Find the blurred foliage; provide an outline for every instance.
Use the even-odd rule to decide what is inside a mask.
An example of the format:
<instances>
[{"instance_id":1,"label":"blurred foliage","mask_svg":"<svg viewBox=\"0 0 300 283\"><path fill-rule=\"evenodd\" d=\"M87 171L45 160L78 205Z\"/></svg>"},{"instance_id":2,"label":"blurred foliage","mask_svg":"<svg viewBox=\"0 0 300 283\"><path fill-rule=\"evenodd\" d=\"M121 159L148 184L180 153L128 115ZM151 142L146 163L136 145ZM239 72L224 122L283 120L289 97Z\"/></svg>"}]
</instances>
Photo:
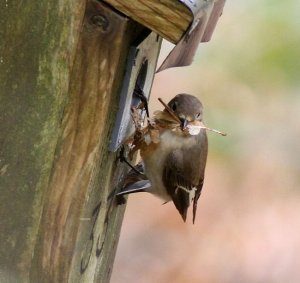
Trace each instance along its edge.
<instances>
[{"instance_id":1,"label":"blurred foliage","mask_svg":"<svg viewBox=\"0 0 300 283\"><path fill-rule=\"evenodd\" d=\"M206 118L210 126L217 127L228 132L229 136L225 140L215 136L211 136L210 141L212 153L219 157L231 155L240 156L247 153L247 149L255 155L255 150L252 146L255 140L265 146L272 142L271 148L283 155L286 162L291 164L300 158L299 147L295 142L299 133L297 122L300 118L298 111L300 104L299 94L300 84L299 78L300 72L300 58L299 54L300 38L300 18L298 14L300 10L300 2L291 0L285 1L266 1L232 1L226 3L224 14L221 18L211 41L207 44L200 45L193 72L193 77L202 77L194 83L194 93L200 93L201 98L205 103Z\"/></svg>"},{"instance_id":2,"label":"blurred foliage","mask_svg":"<svg viewBox=\"0 0 300 283\"><path fill-rule=\"evenodd\" d=\"M221 33L216 32L213 45L221 47L220 52L217 52L209 46L205 47L207 51L204 59L212 63L220 63L228 66L228 72L236 79L253 85L270 83L268 84L294 84L299 85L300 58L299 54L300 38L300 19L298 13L300 10L300 3L294 0L283 1L275 0L267 0L263 1L234 1L234 3L227 2L225 9L225 13L231 8L234 14L231 18L225 18L226 23L220 23L225 25Z\"/></svg>"}]
</instances>

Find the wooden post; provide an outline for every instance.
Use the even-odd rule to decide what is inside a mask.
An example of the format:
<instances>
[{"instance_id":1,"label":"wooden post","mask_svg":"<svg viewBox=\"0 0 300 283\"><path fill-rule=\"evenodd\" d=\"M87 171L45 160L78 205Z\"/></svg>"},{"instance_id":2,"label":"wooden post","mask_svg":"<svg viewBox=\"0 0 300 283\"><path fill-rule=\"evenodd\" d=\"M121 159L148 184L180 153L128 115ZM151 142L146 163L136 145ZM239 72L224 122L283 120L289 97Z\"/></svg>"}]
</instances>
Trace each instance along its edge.
<instances>
[{"instance_id":1,"label":"wooden post","mask_svg":"<svg viewBox=\"0 0 300 283\"><path fill-rule=\"evenodd\" d=\"M0 44L0 246L0 282L108 282L117 244L125 206L118 206L108 196L121 180L127 170L117 162L116 154L108 151L111 134L119 103L119 96L126 71L128 51L143 27L118 13L102 2L68 1L41 1L31 3L27 1L4 1L4 5L0 10L1 39ZM161 41L153 33L147 39L147 43L154 51L148 61L152 79ZM132 80L138 75L133 72ZM129 92L133 92L132 83Z\"/></svg>"}]
</instances>

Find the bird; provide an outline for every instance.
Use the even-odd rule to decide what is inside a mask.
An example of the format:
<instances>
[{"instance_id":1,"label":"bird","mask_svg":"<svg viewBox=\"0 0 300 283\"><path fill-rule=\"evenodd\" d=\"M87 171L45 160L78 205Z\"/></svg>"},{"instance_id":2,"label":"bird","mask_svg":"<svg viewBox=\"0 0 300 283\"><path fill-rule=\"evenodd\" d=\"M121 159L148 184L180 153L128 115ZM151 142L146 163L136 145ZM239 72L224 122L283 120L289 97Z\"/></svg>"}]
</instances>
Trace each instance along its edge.
<instances>
[{"instance_id":1,"label":"bird","mask_svg":"<svg viewBox=\"0 0 300 283\"><path fill-rule=\"evenodd\" d=\"M154 122L159 132L159 142L153 142L149 141L149 134L144 137L145 141L140 149L141 161L128 174L123 189L116 195L121 196L132 193L141 192L149 192L162 199L164 203L172 201L185 223L189 206L193 203L193 224L195 221L198 201L203 187L208 150L208 141L203 120L203 107L198 98L192 95L183 93L177 95L169 101L164 110L157 112L154 118Z\"/></svg>"}]
</instances>

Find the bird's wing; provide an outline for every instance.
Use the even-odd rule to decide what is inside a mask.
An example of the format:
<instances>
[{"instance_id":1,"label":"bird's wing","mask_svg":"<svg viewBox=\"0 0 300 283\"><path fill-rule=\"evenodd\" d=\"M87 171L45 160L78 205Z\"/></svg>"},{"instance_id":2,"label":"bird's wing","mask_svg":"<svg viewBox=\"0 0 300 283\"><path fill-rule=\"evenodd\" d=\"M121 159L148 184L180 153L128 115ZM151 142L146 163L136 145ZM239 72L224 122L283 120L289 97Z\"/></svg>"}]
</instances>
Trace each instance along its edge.
<instances>
[{"instance_id":1,"label":"bird's wing","mask_svg":"<svg viewBox=\"0 0 300 283\"><path fill-rule=\"evenodd\" d=\"M115 195L119 196L122 196L128 194L140 192L144 192L151 188L151 184L149 180L142 180L132 183L129 184L123 188L120 192Z\"/></svg>"},{"instance_id":2,"label":"bird's wing","mask_svg":"<svg viewBox=\"0 0 300 283\"><path fill-rule=\"evenodd\" d=\"M174 150L167 156L163 173L163 182L175 205L182 217L184 221L186 220L187 212L189 205L193 200L193 224L195 220L198 200L200 196L203 184L207 153L207 139L206 132L202 131L196 138L196 144L189 148L183 148Z\"/></svg>"},{"instance_id":3,"label":"bird's wing","mask_svg":"<svg viewBox=\"0 0 300 283\"><path fill-rule=\"evenodd\" d=\"M115 195L119 196L129 194L131 193L142 192L149 190L151 186L151 184L144 173L144 166L142 162L140 162L134 167L135 169L136 170L131 169L128 173L125 179L123 188L120 192ZM141 173L139 175L138 171L139 172Z\"/></svg>"}]
</instances>

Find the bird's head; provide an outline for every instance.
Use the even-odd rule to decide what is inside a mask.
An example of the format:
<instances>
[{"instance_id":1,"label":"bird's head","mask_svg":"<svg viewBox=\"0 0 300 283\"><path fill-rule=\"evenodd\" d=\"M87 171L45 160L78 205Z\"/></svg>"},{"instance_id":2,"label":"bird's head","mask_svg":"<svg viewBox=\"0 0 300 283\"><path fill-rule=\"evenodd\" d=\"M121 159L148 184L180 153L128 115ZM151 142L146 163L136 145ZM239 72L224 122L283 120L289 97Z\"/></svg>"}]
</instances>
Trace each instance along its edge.
<instances>
[{"instance_id":1,"label":"bird's head","mask_svg":"<svg viewBox=\"0 0 300 283\"><path fill-rule=\"evenodd\" d=\"M168 103L168 107L169 106L180 121L180 126L183 131L190 123L192 123L198 121L198 122L202 122L203 114L203 108L202 104L195 96L187 94L178 94Z\"/></svg>"}]
</instances>

